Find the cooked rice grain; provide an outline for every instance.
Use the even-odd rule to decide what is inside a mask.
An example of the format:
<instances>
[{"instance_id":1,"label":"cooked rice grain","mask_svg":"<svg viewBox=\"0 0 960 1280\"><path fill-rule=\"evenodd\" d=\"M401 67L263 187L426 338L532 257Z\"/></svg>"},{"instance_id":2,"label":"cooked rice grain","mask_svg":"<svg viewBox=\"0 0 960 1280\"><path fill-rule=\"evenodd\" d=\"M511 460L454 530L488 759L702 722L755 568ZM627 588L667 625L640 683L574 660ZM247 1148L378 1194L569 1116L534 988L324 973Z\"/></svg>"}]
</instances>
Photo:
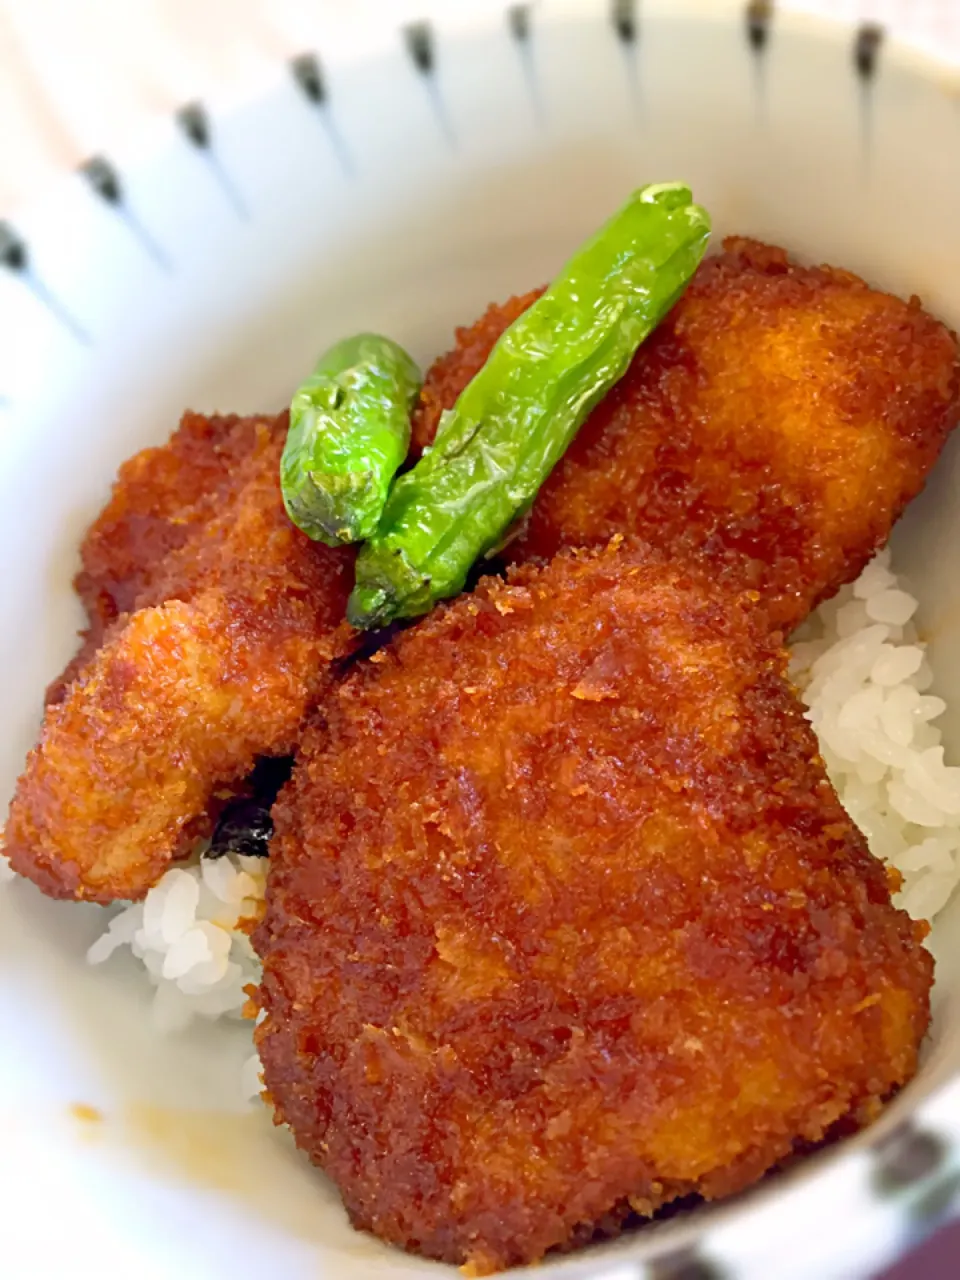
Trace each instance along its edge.
<instances>
[{"instance_id":1,"label":"cooked rice grain","mask_svg":"<svg viewBox=\"0 0 960 1280\"><path fill-rule=\"evenodd\" d=\"M818 735L828 772L847 811L866 835L872 852L898 869L904 878L897 902L916 918L931 919L945 906L960 878L960 768L946 766L940 731L933 723L947 707L943 700L928 693L933 676L912 622L918 601L899 584L890 567L889 551L882 551L852 586L844 588L795 635L790 670L809 709L809 718Z\"/></svg>"},{"instance_id":2,"label":"cooked rice grain","mask_svg":"<svg viewBox=\"0 0 960 1280\"><path fill-rule=\"evenodd\" d=\"M153 1015L159 1027L167 1032L185 1028L196 1014L203 1017L240 1016L247 999L244 988L259 981L259 964L243 925L258 915L263 900L266 871L264 858L225 855L214 859L200 855L194 862L168 870L142 902L123 907L112 919L106 931L89 949L87 957L91 964L103 963L117 950L126 945L143 964L154 985Z\"/></svg>"}]
</instances>

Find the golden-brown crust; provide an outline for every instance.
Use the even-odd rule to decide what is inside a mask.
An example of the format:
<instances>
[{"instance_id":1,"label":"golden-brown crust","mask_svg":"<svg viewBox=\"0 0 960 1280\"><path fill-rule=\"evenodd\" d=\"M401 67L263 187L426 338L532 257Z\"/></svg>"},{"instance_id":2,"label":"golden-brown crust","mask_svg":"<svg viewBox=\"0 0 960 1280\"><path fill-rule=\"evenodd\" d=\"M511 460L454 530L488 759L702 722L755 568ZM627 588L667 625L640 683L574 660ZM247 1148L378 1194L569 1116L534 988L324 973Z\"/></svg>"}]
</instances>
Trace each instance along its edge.
<instances>
[{"instance_id":1,"label":"golden-brown crust","mask_svg":"<svg viewBox=\"0 0 960 1280\"><path fill-rule=\"evenodd\" d=\"M818 1141L839 1121L862 1125L913 1071L927 1020L932 963L911 920L891 907L887 879L827 783L812 732L782 674L783 656L768 639L764 621L710 582L710 565L682 567L630 546L516 571L510 583L489 580L399 637L333 691L303 743L293 778L277 804L266 919L254 936L264 963L259 1040L269 1098L304 1150L336 1180L353 1222L396 1244L482 1273L531 1260L585 1237L596 1223L614 1232L629 1206L644 1214L687 1192L722 1197L750 1183L800 1144Z\"/></svg>"},{"instance_id":2,"label":"golden-brown crust","mask_svg":"<svg viewBox=\"0 0 960 1280\"><path fill-rule=\"evenodd\" d=\"M74 584L87 610L89 620L80 651L47 692L47 702L58 702L103 641L104 635L117 619L136 608L163 602L156 588L170 553L181 548L235 499L239 470L256 447L265 422L255 417L209 416L186 411L176 432L165 445L143 450L122 464L107 504L88 531L81 546L81 567Z\"/></svg>"},{"instance_id":3,"label":"golden-brown crust","mask_svg":"<svg viewBox=\"0 0 960 1280\"><path fill-rule=\"evenodd\" d=\"M352 552L316 545L291 524L283 508L278 479L285 418L235 420L228 434L244 443L231 454L229 483L221 478L218 501L197 517L203 486L216 469L192 451L183 466L184 507L175 507L176 467L162 450L151 450L148 462L126 464L123 477L133 477L134 497L127 501L127 478L120 478L111 503L112 520L101 517L84 550L100 544L96 595L132 609L110 621L101 646L88 656L58 702L49 706L39 742L30 755L14 796L3 838L13 868L35 880L48 894L102 901L143 896L189 837L200 833L215 795L241 782L258 755L291 753L303 718L326 684L330 659L348 648L352 638L341 622L352 579ZM128 516L138 500L145 506L150 474L156 477L157 502L150 518ZM223 432L211 432L208 443L215 452ZM180 537L181 525L192 523L192 536Z\"/></svg>"},{"instance_id":4,"label":"golden-brown crust","mask_svg":"<svg viewBox=\"0 0 960 1280\"><path fill-rule=\"evenodd\" d=\"M788 630L846 581L852 580L887 536L906 504L917 494L957 419L960 370L955 336L920 307L870 288L855 276L829 267L798 267L782 250L747 240L729 239L723 253L706 260L672 313L641 349L626 376L591 414L572 446L543 486L527 524L507 553L514 561L553 555L560 547L597 545L619 532L637 534L670 554L707 551L735 588L757 589L766 601L772 624ZM443 408L450 408L508 323L537 295L530 294L488 311L473 328L458 331L458 346L435 364L426 377L417 434L421 446L428 443Z\"/></svg>"}]
</instances>

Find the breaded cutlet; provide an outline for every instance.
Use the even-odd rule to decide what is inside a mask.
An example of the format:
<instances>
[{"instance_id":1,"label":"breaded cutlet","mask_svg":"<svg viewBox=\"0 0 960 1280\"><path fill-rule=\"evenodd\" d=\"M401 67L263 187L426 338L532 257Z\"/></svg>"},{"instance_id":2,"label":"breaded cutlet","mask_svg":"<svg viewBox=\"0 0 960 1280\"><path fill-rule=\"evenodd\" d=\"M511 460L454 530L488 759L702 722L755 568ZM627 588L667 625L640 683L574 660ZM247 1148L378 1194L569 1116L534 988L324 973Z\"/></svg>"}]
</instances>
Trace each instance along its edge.
<instances>
[{"instance_id":1,"label":"breaded cutlet","mask_svg":"<svg viewBox=\"0 0 960 1280\"><path fill-rule=\"evenodd\" d=\"M279 489L279 465L287 417L239 420L205 433L192 415L185 420L189 442L179 433L165 450L153 450L142 467L134 460L124 468L110 505L86 541L82 582L92 603L91 634L75 673L46 713L43 729L18 782L3 835L11 865L51 895L104 902L142 897L172 861L209 827L214 804L241 784L259 756L292 753L305 715L327 685L331 661L353 643L341 622L352 581L353 551L315 544L290 523ZM100 646L92 642L105 622Z\"/></svg>"},{"instance_id":2,"label":"breaded cutlet","mask_svg":"<svg viewBox=\"0 0 960 1280\"><path fill-rule=\"evenodd\" d=\"M855 577L885 540L906 505L919 492L959 415L960 368L956 336L912 299L906 302L876 290L845 270L797 265L780 249L742 239L729 239L722 253L706 259L672 312L640 349L626 375L592 412L569 449L542 487L526 523L504 554L514 562L553 555L559 548L601 545L617 533L637 535L669 555L707 554L733 589L757 591L773 626L788 632L822 601ZM473 327L458 330L456 346L428 371L413 428L418 450L433 438L442 410L451 408L502 332L538 295L536 291L488 310Z\"/></svg>"},{"instance_id":3,"label":"breaded cutlet","mask_svg":"<svg viewBox=\"0 0 960 1280\"><path fill-rule=\"evenodd\" d=\"M920 943L925 930L891 905L887 874L839 803L761 613L717 584L709 560L684 566L639 546L562 556L543 569L526 567L435 610L334 688L302 743L293 777L276 805L266 915L253 940L264 964L258 1041L269 1101L302 1148L337 1184L353 1224L390 1242L481 1274L528 1262L692 1192L714 1199L741 1190L799 1147L874 1119L886 1098L912 1076L928 1021L932 958Z\"/></svg>"}]
</instances>

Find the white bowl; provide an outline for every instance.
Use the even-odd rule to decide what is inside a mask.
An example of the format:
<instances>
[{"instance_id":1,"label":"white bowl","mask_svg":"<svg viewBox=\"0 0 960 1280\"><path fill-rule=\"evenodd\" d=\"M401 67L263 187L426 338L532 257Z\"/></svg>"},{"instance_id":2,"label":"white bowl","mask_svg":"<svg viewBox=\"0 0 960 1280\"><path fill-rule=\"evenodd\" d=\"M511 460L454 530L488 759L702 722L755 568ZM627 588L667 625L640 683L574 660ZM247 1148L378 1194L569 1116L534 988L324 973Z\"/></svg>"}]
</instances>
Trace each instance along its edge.
<instances>
[{"instance_id":1,"label":"white bowl","mask_svg":"<svg viewBox=\"0 0 960 1280\"><path fill-rule=\"evenodd\" d=\"M453 325L549 276L574 244L640 181L684 177L713 212L719 233L745 232L854 270L890 290L920 293L931 310L960 327L960 121L956 80L935 64L853 29L778 15L766 24L762 6L678 3L626 5L585 0L513 9L467 23L369 31L353 53L325 51L278 69L273 89L229 112L192 110L169 122L169 135L146 152L65 179L56 198L1 229L0 541L7 549L4 575L2 788L9 792L38 726L42 689L70 655L82 614L70 588L79 537L125 456L168 435L184 407L246 411L276 409L321 347L350 330L386 330L425 360L448 346ZM89 971L83 953L103 923L99 908L52 903L19 882L0 901L0 1016L6 1051L0 1061L0 1194L5 1278L61 1276L371 1278L444 1272L350 1231L334 1191L258 1113L243 1113L236 1075L250 1044L246 1027L207 1026L168 1042L151 1032L143 975L118 963ZM610 1280L865 1276L949 1208L960 1176L960 901L937 923L935 1021L921 1074L870 1132L729 1204L687 1215L542 1267L537 1274ZM895 536L895 559L918 590L940 692L954 701L947 742L960 754L960 597L953 560L960 533L960 453L952 448ZM84 1119L80 1103L102 1111L102 1123Z\"/></svg>"}]
</instances>

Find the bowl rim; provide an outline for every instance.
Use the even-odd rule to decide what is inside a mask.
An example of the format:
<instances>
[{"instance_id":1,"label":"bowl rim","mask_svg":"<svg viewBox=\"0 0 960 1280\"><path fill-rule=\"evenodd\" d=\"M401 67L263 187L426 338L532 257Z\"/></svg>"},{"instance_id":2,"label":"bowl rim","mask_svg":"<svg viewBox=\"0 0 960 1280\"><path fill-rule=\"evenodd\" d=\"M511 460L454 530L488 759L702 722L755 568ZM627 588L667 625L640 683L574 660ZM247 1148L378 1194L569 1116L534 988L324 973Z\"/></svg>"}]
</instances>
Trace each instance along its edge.
<instances>
[{"instance_id":1,"label":"bowl rim","mask_svg":"<svg viewBox=\"0 0 960 1280\"><path fill-rule=\"evenodd\" d=\"M19 231L35 217L55 205L58 193L91 165L103 161L125 173L135 173L177 129L183 129L181 112L200 106L214 122L252 107L288 82L298 58L313 57L336 73L393 51L408 32L418 27L429 26L451 40L469 40L501 27L514 9L528 10L536 23L553 24L591 19L611 21L619 0L549 0L545 7L540 0L466 0L407 0L390 13L387 0L379 0L383 13L373 21L362 5L334 22L326 12L317 16L316 41L287 56L272 58L265 70L240 88L210 90L190 97L171 110L145 112L136 130L114 146L107 139L73 165L56 171L27 196L0 211L0 227L14 225ZM882 21L801 9L779 7L776 0L627 0L641 24L662 20L738 25L745 31L751 10L762 14L771 39L785 29L851 50L851 37L869 30L879 33L882 60L937 84L960 99L960 45L953 59L931 42L895 30Z\"/></svg>"}]
</instances>

